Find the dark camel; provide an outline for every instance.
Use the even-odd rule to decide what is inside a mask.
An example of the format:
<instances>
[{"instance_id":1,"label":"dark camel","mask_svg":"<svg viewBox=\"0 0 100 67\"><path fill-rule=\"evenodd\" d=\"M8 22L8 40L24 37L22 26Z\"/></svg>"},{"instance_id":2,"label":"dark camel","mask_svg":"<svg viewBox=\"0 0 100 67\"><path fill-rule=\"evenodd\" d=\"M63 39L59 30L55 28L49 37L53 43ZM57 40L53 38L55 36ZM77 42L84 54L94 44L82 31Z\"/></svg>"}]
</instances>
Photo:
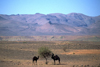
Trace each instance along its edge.
<instances>
[{"instance_id":1,"label":"dark camel","mask_svg":"<svg viewBox=\"0 0 100 67\"><path fill-rule=\"evenodd\" d=\"M39 59L39 55L38 57L34 56L33 59L33 64L35 60L36 62L37 65L37 60Z\"/></svg>"},{"instance_id":2,"label":"dark camel","mask_svg":"<svg viewBox=\"0 0 100 67\"><path fill-rule=\"evenodd\" d=\"M55 55L53 53L51 58L54 60L54 64L55 64L55 60L58 60L60 65L60 59L58 55L53 56Z\"/></svg>"}]
</instances>

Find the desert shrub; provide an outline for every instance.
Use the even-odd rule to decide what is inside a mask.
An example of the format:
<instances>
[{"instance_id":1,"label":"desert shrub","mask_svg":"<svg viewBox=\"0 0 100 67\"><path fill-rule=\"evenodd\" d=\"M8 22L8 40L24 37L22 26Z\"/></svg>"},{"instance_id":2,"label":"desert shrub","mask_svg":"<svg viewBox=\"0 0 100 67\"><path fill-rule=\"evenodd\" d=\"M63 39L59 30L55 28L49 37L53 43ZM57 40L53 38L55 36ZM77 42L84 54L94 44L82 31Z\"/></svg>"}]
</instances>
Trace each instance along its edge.
<instances>
[{"instance_id":1,"label":"desert shrub","mask_svg":"<svg viewBox=\"0 0 100 67\"><path fill-rule=\"evenodd\" d=\"M38 51L38 52L40 56L41 57L46 59L46 65L48 63L47 60L47 58L51 56L51 52L52 53L48 47L40 47Z\"/></svg>"},{"instance_id":2,"label":"desert shrub","mask_svg":"<svg viewBox=\"0 0 100 67\"><path fill-rule=\"evenodd\" d=\"M26 44L24 43L28 43L24 41L23 43Z\"/></svg>"},{"instance_id":3,"label":"desert shrub","mask_svg":"<svg viewBox=\"0 0 100 67\"><path fill-rule=\"evenodd\" d=\"M66 51L67 47L63 47L63 51L67 52Z\"/></svg>"},{"instance_id":4,"label":"desert shrub","mask_svg":"<svg viewBox=\"0 0 100 67\"><path fill-rule=\"evenodd\" d=\"M63 47L63 51L66 51L64 52L69 51L69 44Z\"/></svg>"},{"instance_id":5,"label":"desert shrub","mask_svg":"<svg viewBox=\"0 0 100 67\"><path fill-rule=\"evenodd\" d=\"M73 54L75 54L74 52Z\"/></svg>"}]
</instances>

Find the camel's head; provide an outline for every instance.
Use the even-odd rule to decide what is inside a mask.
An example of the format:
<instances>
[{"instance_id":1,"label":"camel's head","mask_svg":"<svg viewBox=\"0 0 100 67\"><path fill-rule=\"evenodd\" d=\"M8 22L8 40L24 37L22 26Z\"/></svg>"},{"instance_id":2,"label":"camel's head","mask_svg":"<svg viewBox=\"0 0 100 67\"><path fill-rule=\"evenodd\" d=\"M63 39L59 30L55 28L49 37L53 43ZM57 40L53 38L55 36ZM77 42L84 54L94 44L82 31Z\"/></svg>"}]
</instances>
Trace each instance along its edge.
<instances>
[{"instance_id":1,"label":"camel's head","mask_svg":"<svg viewBox=\"0 0 100 67\"><path fill-rule=\"evenodd\" d=\"M52 55L53 56L54 56L53 52Z\"/></svg>"},{"instance_id":2,"label":"camel's head","mask_svg":"<svg viewBox=\"0 0 100 67\"><path fill-rule=\"evenodd\" d=\"M38 58L39 60L39 55Z\"/></svg>"},{"instance_id":3,"label":"camel's head","mask_svg":"<svg viewBox=\"0 0 100 67\"><path fill-rule=\"evenodd\" d=\"M52 57L51 57L53 60L54 55L52 52Z\"/></svg>"}]
</instances>

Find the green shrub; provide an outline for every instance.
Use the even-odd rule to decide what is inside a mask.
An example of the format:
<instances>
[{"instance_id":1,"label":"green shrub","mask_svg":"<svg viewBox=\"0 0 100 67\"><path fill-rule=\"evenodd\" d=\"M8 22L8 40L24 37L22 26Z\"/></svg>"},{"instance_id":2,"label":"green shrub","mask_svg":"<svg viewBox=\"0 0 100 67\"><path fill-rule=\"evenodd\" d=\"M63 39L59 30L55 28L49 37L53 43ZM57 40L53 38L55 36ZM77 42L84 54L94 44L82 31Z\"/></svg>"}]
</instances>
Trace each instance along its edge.
<instances>
[{"instance_id":1,"label":"green shrub","mask_svg":"<svg viewBox=\"0 0 100 67\"><path fill-rule=\"evenodd\" d=\"M48 57L50 57L52 52L50 51L48 47L40 47L38 51L38 52L40 56L41 57L46 59L46 65L48 63L47 60Z\"/></svg>"}]
</instances>

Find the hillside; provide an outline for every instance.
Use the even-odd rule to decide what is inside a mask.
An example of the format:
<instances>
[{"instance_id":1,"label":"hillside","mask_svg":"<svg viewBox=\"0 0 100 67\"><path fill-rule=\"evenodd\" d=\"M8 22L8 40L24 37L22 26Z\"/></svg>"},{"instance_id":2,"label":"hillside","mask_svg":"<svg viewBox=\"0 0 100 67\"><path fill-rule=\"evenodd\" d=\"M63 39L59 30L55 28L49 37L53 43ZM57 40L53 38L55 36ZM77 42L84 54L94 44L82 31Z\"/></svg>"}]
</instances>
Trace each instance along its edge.
<instances>
[{"instance_id":1,"label":"hillside","mask_svg":"<svg viewBox=\"0 0 100 67\"><path fill-rule=\"evenodd\" d=\"M44 14L37 13L35 14L26 14L10 15L4 15L0 14L0 36L27 36L42 35L99 35L100 33L100 16L93 17L87 16L83 14L78 13L74 13L66 14L56 13L44 15Z\"/></svg>"}]
</instances>

